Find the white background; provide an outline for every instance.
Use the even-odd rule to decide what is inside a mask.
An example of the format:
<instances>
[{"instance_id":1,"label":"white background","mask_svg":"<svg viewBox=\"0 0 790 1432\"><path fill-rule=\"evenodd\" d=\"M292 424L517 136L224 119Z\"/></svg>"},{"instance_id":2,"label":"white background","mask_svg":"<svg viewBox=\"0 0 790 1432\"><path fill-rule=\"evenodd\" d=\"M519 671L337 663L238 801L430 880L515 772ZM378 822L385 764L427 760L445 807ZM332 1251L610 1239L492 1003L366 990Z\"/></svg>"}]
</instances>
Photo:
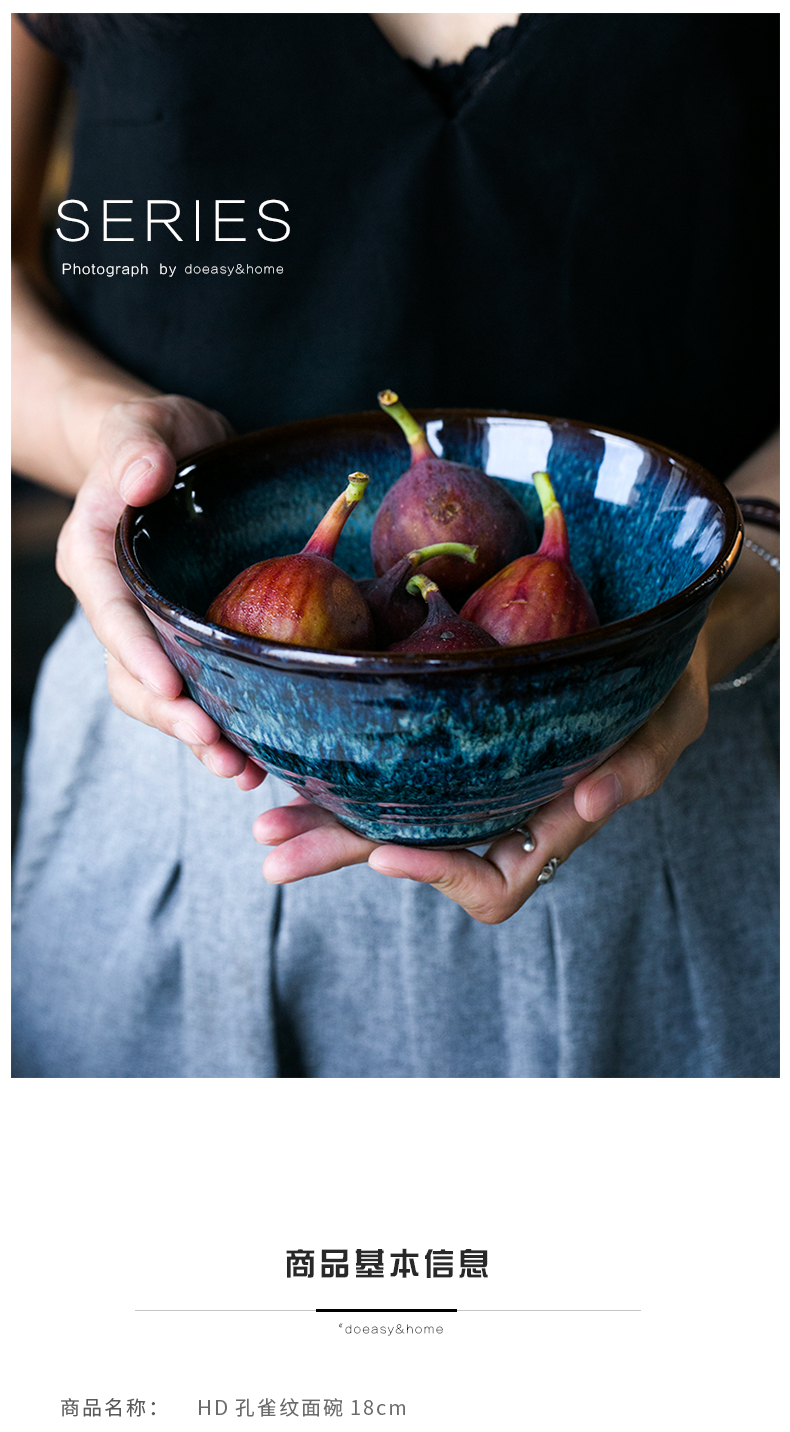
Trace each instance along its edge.
<instances>
[{"instance_id":1,"label":"white background","mask_svg":"<svg viewBox=\"0 0 790 1432\"><path fill-rule=\"evenodd\" d=\"M402 1425L414 1432L523 1428L533 1432L772 1432L785 1424L786 1168L787 1101L779 1081L65 1081L17 1081L7 1086L7 1349L10 1359L2 1421L16 1432L90 1427L158 1431L239 1426L346 1428ZM364 1320L296 1312L141 1313L135 1308L293 1309L337 1302L334 1282L286 1280L285 1249L295 1247L488 1248L488 1280L437 1282L414 1280L348 1281L348 1304L455 1305L467 1311L442 1317L442 1338L347 1336L337 1325ZM234 1399L342 1397L344 1419L236 1419ZM146 1417L94 1420L61 1418L63 1397L145 1398ZM349 1417L352 1397L406 1404L406 1417ZM199 1399L227 1401L226 1417L197 1417Z\"/></svg>"},{"instance_id":2,"label":"white background","mask_svg":"<svg viewBox=\"0 0 790 1432\"><path fill-rule=\"evenodd\" d=\"M146 1417L101 1420L99 1427L173 1429L266 1425L448 1429L528 1428L540 1432L773 1429L780 1427L780 1245L785 1101L778 1081L63 1081L12 1085L12 1415L5 1424L16 1429L96 1426L81 1416L85 1398L145 1398ZM420 1277L377 1280L286 1279L286 1248L377 1248L417 1251ZM337 1306L456 1306L465 1311L416 1319L445 1327L441 1335L347 1336L345 1325L415 1323L415 1316L338 1316L295 1309ZM423 1254L432 1248L487 1248L487 1280L425 1280ZM321 1398L321 1418L283 1420L278 1405L290 1397ZM276 1399L279 1419L237 1418L235 1398ZM385 1405L385 1413L350 1420L352 1398ZM198 1400L227 1401L227 1415L198 1416ZM323 1398L343 1398L343 1420L323 1417ZM79 1398L80 1421L61 1417L61 1398ZM135 1309L294 1310L140 1312ZM406 1403L406 1418L389 1415L389 1403Z\"/></svg>"}]
</instances>

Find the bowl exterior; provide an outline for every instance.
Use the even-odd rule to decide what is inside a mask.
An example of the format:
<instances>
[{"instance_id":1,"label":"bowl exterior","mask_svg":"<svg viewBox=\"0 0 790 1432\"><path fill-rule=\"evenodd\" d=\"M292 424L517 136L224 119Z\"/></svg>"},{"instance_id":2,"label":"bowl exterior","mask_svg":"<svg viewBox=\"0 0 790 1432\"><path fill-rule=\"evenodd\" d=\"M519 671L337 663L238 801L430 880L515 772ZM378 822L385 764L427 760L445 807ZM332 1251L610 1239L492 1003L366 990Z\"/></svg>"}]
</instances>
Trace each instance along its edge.
<instances>
[{"instance_id":1,"label":"bowl exterior","mask_svg":"<svg viewBox=\"0 0 790 1432\"><path fill-rule=\"evenodd\" d=\"M602 762L639 727L664 698L687 664L706 611L700 606L644 642L638 652L615 652L590 660L549 663L543 670L455 671L452 680L439 671L391 675L292 671L234 660L154 618L164 648L183 676L190 694L238 745L271 773L334 814L349 828L372 841L444 848L482 843L513 828L534 808L562 792Z\"/></svg>"}]
</instances>

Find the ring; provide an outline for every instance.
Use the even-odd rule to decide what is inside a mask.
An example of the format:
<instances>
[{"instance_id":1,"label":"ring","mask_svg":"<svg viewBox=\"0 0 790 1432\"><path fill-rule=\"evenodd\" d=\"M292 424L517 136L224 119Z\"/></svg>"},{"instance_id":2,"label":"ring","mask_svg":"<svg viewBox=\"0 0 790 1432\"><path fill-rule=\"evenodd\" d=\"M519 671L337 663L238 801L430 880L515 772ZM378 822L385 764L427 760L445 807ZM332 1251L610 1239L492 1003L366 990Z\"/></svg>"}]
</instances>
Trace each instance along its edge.
<instances>
[{"instance_id":1,"label":"ring","mask_svg":"<svg viewBox=\"0 0 790 1432\"><path fill-rule=\"evenodd\" d=\"M562 862L559 857L552 857L541 871L537 879L537 885L544 885L550 883L555 877L557 869Z\"/></svg>"},{"instance_id":2,"label":"ring","mask_svg":"<svg viewBox=\"0 0 790 1432\"><path fill-rule=\"evenodd\" d=\"M516 832L524 837L522 848L526 853L532 853L536 849L537 841L528 825L514 827Z\"/></svg>"}]
</instances>

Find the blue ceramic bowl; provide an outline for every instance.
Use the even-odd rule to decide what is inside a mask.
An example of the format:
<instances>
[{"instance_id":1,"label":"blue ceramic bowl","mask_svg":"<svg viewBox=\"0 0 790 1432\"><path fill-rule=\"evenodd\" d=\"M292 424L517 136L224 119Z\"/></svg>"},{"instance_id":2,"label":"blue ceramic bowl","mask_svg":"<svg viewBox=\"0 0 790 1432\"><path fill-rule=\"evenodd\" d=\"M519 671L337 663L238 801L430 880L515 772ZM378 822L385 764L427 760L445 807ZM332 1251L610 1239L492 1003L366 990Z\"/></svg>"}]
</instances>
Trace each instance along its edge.
<instances>
[{"instance_id":1,"label":"blue ceramic bowl","mask_svg":"<svg viewBox=\"0 0 790 1432\"><path fill-rule=\"evenodd\" d=\"M409 462L408 446L391 419L378 412L320 419L255 433L206 450L183 463L170 495L146 508L125 510L115 546L121 573L148 613L190 693L242 750L356 831L373 840L439 847L478 844L511 829L533 809L582 778L630 736L658 706L685 668L714 593L737 559L742 540L740 512L726 489L699 466L654 444L575 422L473 410L419 412L436 451L497 476L541 526L532 472L547 469L566 515L574 566L590 591L603 626L588 633L541 644L432 657L306 649L228 633L201 615L232 577L254 561L300 549L353 470L371 474L369 490L343 531L336 559L356 579L372 575L368 538L378 504Z\"/></svg>"}]
</instances>

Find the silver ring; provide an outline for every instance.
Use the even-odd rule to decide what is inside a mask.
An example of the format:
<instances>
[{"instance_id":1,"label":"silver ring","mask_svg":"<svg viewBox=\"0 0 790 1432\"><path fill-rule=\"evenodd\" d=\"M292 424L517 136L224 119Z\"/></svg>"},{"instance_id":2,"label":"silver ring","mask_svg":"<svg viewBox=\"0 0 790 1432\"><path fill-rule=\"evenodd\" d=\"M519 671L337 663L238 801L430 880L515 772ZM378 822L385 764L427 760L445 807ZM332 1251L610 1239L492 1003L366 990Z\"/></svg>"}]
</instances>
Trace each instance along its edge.
<instances>
[{"instance_id":1,"label":"silver ring","mask_svg":"<svg viewBox=\"0 0 790 1432\"><path fill-rule=\"evenodd\" d=\"M537 885L545 885L551 882L555 877L557 869L562 862L559 857L552 857L542 869L537 879Z\"/></svg>"},{"instance_id":2,"label":"silver ring","mask_svg":"<svg viewBox=\"0 0 790 1432\"><path fill-rule=\"evenodd\" d=\"M531 830L528 825L524 825L515 827L515 832L523 836L522 849L527 853L532 853L536 848L537 842Z\"/></svg>"}]
</instances>

